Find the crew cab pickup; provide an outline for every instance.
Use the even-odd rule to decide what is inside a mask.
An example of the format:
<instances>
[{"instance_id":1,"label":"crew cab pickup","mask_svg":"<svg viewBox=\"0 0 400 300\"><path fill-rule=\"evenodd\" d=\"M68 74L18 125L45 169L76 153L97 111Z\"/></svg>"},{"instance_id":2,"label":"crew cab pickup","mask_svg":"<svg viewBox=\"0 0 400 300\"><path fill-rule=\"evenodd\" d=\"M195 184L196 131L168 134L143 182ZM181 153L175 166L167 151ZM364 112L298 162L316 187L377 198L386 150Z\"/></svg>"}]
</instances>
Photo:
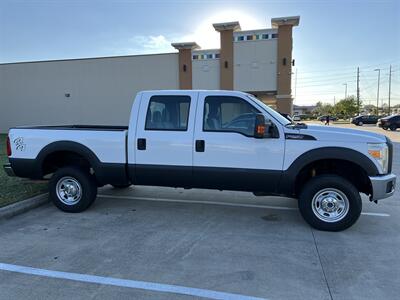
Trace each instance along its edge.
<instances>
[{"instance_id":1,"label":"crew cab pickup","mask_svg":"<svg viewBox=\"0 0 400 300\"><path fill-rule=\"evenodd\" d=\"M139 92L134 101L128 127L110 126L86 126L82 125L21 127L11 128L8 137L8 147L9 164L3 166L8 174L33 179L49 179L49 196L57 207L66 212L80 212L88 208L96 198L97 187L109 184L121 188L131 185L148 185L174 187L246 191L259 195L276 195L296 198L302 215L309 224L317 229L331 231L343 230L354 224L359 217L362 209L361 193L367 194L372 202L391 196L395 189L396 176L391 173L393 150L391 141L383 135L362 131L315 125L293 123L250 94L233 91L169 90Z\"/></svg>"}]
</instances>

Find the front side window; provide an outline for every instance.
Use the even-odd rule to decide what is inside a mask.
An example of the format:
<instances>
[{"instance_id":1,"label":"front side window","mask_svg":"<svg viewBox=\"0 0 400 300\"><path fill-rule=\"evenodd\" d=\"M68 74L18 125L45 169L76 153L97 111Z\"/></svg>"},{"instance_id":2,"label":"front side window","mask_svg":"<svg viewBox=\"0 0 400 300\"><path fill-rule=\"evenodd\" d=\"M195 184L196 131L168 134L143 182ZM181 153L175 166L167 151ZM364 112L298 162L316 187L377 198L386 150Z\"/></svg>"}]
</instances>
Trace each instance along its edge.
<instances>
[{"instance_id":1,"label":"front side window","mask_svg":"<svg viewBox=\"0 0 400 300\"><path fill-rule=\"evenodd\" d=\"M248 136L254 136L255 119L256 114L260 112L246 101L238 97L224 96L209 96L205 98L203 121L203 131L228 132L236 132Z\"/></svg>"},{"instance_id":2,"label":"front side window","mask_svg":"<svg viewBox=\"0 0 400 300\"><path fill-rule=\"evenodd\" d=\"M190 103L190 96L174 95L170 96L152 96L149 102L149 104L146 117L145 130L159 130L182 131L187 131Z\"/></svg>"}]
</instances>

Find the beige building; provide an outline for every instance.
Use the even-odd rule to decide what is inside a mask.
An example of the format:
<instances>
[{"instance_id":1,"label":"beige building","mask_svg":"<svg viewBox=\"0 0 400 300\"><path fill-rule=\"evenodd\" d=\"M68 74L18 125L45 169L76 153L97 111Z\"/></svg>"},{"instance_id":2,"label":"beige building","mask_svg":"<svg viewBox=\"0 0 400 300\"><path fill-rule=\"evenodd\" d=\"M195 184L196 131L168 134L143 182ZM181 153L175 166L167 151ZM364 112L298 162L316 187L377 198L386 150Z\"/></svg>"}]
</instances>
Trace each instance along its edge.
<instances>
[{"instance_id":1,"label":"beige building","mask_svg":"<svg viewBox=\"0 0 400 300\"><path fill-rule=\"evenodd\" d=\"M299 25L299 17L285 17L271 19L271 28L242 31L238 22L213 24L215 30L220 33L221 49L202 49L194 42L171 44L177 49L178 53L78 59L0 64L0 132L6 132L10 127L20 125L55 124L91 124L124 125L128 123L131 105L135 95L139 90L158 89L233 89L252 93L281 112L292 114L293 101L291 92L292 58L292 27Z\"/></svg>"}]
</instances>

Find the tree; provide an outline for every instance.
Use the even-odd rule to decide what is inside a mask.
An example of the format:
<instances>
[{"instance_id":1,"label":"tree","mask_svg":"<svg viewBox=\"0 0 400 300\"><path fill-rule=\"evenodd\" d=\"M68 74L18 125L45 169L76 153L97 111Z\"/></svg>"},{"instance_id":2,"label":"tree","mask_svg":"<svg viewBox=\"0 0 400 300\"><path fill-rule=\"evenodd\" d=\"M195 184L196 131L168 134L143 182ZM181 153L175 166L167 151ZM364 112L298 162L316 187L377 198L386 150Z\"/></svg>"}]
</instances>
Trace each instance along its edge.
<instances>
[{"instance_id":1,"label":"tree","mask_svg":"<svg viewBox=\"0 0 400 300\"><path fill-rule=\"evenodd\" d=\"M343 99L336 103L334 107L334 112L339 115L339 114L346 118L351 117L357 114L358 112L357 101L354 96L350 96L344 99Z\"/></svg>"},{"instance_id":2,"label":"tree","mask_svg":"<svg viewBox=\"0 0 400 300\"><path fill-rule=\"evenodd\" d=\"M368 114L376 112L376 106L374 105L368 104L370 105L364 105L363 108L364 113L368 113Z\"/></svg>"},{"instance_id":3,"label":"tree","mask_svg":"<svg viewBox=\"0 0 400 300\"><path fill-rule=\"evenodd\" d=\"M320 101L318 102L317 103L315 108L313 111L314 114L321 115L325 115L332 114L333 112L333 107L331 104L327 103L323 103Z\"/></svg>"}]
</instances>

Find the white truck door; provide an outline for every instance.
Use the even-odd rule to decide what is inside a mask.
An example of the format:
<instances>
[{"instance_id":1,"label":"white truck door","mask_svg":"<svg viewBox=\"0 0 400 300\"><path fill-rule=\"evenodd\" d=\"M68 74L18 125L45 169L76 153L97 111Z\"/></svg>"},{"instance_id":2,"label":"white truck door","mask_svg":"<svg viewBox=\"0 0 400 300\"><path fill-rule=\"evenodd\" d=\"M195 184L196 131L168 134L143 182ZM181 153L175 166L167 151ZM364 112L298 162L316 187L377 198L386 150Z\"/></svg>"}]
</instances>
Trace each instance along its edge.
<instances>
[{"instance_id":1,"label":"white truck door","mask_svg":"<svg viewBox=\"0 0 400 300\"><path fill-rule=\"evenodd\" d=\"M135 140L135 157L134 182L138 184L147 185L172 186L181 187L190 186L192 181L193 145L193 136L196 107L196 103L198 92L184 91L165 91L163 92L153 92L143 93L140 104Z\"/></svg>"},{"instance_id":2,"label":"white truck door","mask_svg":"<svg viewBox=\"0 0 400 300\"><path fill-rule=\"evenodd\" d=\"M195 129L195 145L193 163L194 187L273 192L277 187L281 174L284 157L284 137L282 128L276 120L269 120L276 123L276 129L280 136L274 138L268 137L260 139L254 138L255 114L263 112L254 102L243 95L243 97L233 94L225 94L216 92L215 95L208 92L199 92ZM262 113L267 117L266 113Z\"/></svg>"}]
</instances>

